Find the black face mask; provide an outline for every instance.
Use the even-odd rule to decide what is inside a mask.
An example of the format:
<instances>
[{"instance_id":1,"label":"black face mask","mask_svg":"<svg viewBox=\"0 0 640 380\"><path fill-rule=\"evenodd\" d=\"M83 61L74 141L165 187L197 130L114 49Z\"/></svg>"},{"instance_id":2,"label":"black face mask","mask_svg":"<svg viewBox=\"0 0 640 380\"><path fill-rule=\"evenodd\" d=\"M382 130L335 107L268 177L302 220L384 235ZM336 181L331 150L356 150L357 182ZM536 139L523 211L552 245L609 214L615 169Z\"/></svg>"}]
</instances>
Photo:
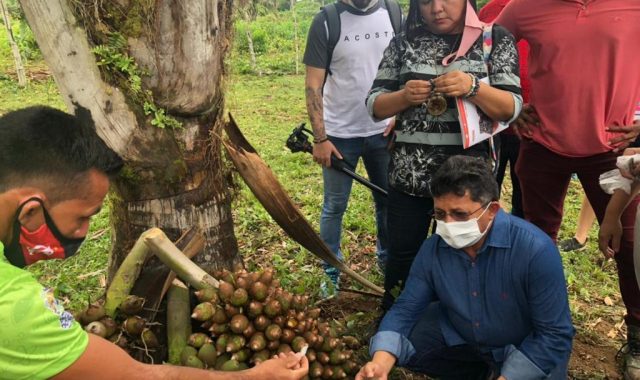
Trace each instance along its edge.
<instances>
[{"instance_id":1,"label":"black face mask","mask_svg":"<svg viewBox=\"0 0 640 380\"><path fill-rule=\"evenodd\" d=\"M41 260L60 259L64 259L73 256L78 250L85 239L85 237L73 239L65 237L62 235L45 208L41 199L37 198L31 198L20 205L16 213L13 230L13 238L11 244L5 249L5 256L10 263L18 267L24 267ZM45 217L45 223L34 231L29 231L21 225L18 218L25 204L34 200L40 203Z\"/></svg>"}]
</instances>

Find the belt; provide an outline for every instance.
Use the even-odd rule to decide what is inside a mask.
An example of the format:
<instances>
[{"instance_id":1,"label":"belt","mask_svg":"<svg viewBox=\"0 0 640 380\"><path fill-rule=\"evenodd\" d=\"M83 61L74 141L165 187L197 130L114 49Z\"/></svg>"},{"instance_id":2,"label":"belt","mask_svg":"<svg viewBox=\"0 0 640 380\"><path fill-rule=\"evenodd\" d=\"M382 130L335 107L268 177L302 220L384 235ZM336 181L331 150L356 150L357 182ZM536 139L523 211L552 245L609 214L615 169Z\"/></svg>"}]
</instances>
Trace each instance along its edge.
<instances>
[{"instance_id":1,"label":"belt","mask_svg":"<svg viewBox=\"0 0 640 380\"><path fill-rule=\"evenodd\" d=\"M400 143L408 143L430 145L463 145L461 133L437 133L419 132L399 131L395 131L395 135L396 137L395 142Z\"/></svg>"}]
</instances>

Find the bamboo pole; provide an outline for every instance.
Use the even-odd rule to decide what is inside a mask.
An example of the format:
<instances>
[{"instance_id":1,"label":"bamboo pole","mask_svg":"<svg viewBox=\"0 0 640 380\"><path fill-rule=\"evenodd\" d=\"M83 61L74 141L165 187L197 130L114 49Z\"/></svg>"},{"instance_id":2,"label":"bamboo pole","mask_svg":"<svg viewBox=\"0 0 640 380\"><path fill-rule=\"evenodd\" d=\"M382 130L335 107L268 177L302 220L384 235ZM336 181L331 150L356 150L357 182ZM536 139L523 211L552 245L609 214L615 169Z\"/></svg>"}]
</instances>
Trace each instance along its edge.
<instances>
[{"instance_id":1,"label":"bamboo pole","mask_svg":"<svg viewBox=\"0 0 640 380\"><path fill-rule=\"evenodd\" d=\"M204 249L205 241L205 237L199 232L182 250L183 254L188 258L191 259ZM173 271L171 271L164 285L161 293L160 300L162 299L176 278L177 274Z\"/></svg>"},{"instance_id":2,"label":"bamboo pole","mask_svg":"<svg viewBox=\"0 0 640 380\"><path fill-rule=\"evenodd\" d=\"M199 267L183 254L168 238L159 228L151 228L143 239L146 244L161 261L175 272L179 278L198 290L209 287L218 287L219 283L218 281Z\"/></svg>"},{"instance_id":3,"label":"bamboo pole","mask_svg":"<svg viewBox=\"0 0 640 380\"><path fill-rule=\"evenodd\" d=\"M151 251L145 242L146 236L151 233L153 229L143 232L115 274L107 291L105 303L105 311L108 316L114 317L116 310L124 299L129 295L142 269L145 262L151 255Z\"/></svg>"},{"instance_id":4,"label":"bamboo pole","mask_svg":"<svg viewBox=\"0 0 640 380\"><path fill-rule=\"evenodd\" d=\"M191 306L189 300L189 292L187 286L179 280L174 279L168 291L167 300L167 328L168 356L170 364L180 365L180 357L183 350L187 344L188 338L191 334Z\"/></svg>"}]
</instances>

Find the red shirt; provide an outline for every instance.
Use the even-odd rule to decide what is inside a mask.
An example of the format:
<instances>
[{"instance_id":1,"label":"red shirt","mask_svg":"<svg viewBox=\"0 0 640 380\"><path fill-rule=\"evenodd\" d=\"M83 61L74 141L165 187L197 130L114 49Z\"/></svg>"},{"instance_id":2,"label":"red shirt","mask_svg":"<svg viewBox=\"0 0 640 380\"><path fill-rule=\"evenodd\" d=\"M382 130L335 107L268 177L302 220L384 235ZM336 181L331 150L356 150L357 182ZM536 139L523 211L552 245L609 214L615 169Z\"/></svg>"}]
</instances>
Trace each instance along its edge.
<instances>
[{"instance_id":1,"label":"red shirt","mask_svg":"<svg viewBox=\"0 0 640 380\"><path fill-rule=\"evenodd\" d=\"M530 45L529 66L529 76L531 83L530 102L535 108L542 122L542 127L532 126L534 141L559 154L574 157L590 156L610 151L609 139L617 135L604 130L609 125L632 125L635 106L640 96L640 0L583 0L555 0L511 0L495 22L511 31L517 40L526 39Z\"/></svg>"}]
</instances>

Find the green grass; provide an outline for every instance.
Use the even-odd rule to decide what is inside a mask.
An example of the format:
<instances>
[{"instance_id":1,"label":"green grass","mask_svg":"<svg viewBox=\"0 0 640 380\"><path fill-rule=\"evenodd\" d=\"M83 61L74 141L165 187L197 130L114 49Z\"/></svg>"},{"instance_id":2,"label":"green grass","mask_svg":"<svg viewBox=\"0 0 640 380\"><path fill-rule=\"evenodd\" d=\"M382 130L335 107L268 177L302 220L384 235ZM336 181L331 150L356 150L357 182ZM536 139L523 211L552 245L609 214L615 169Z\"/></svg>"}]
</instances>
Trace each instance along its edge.
<instances>
[{"instance_id":1,"label":"green grass","mask_svg":"<svg viewBox=\"0 0 640 380\"><path fill-rule=\"evenodd\" d=\"M247 138L279 179L285 189L317 231L322 201L322 171L309 154L301 153L291 153L285 146L285 141L295 126L307 121L304 105L304 78L300 76L281 76L261 77L239 76L234 78L227 94L227 106ZM252 261L260 262L259 247L272 251L281 243L283 252L289 252L293 260L276 258L276 269L282 264L295 266L284 271L303 281L301 286L309 290L317 289L317 280L311 280L304 270L301 277L296 269L305 268L319 277L321 273L318 268L317 260L280 232L274 230L274 223L245 185L241 185L235 203L239 206L234 208L234 219L236 223L236 231L244 255ZM351 256L358 256L356 267L366 258L364 275L380 284L382 275L373 267L375 252L375 227L372 195L363 187L354 183L351 199L343 223L343 252L348 261ZM361 166L359 172L364 174Z\"/></svg>"},{"instance_id":2,"label":"green grass","mask_svg":"<svg viewBox=\"0 0 640 380\"><path fill-rule=\"evenodd\" d=\"M42 60L34 61L23 59L23 63L30 79L28 85L24 88L18 87L15 65L4 26L0 21L0 115L12 110L23 107L33 105L44 104L59 108L65 108L53 78L45 74L48 70ZM19 30L17 26L13 30L15 31Z\"/></svg>"}]
</instances>

